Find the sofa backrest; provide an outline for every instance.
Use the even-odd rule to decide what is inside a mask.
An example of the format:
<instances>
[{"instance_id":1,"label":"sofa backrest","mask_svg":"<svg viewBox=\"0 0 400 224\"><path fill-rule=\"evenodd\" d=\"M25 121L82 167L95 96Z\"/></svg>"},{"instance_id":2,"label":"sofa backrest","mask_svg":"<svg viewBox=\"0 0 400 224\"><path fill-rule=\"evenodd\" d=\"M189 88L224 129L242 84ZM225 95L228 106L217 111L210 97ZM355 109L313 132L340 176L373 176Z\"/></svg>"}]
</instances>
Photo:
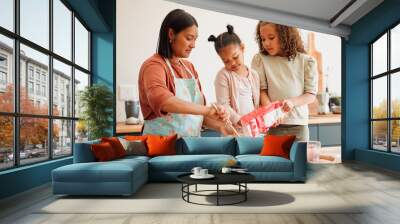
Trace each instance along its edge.
<instances>
[{"instance_id":1,"label":"sofa backrest","mask_svg":"<svg viewBox=\"0 0 400 224\"><path fill-rule=\"evenodd\" d=\"M183 137L177 141L177 154L187 154L191 155L200 154L218 154L235 155L235 147L236 143L234 137Z\"/></svg>"},{"instance_id":2,"label":"sofa backrest","mask_svg":"<svg viewBox=\"0 0 400 224\"><path fill-rule=\"evenodd\" d=\"M74 147L73 158L73 163L77 163L94 162L96 161L94 155L91 150L91 145L100 143L100 140L94 140L92 141L83 142L79 143L75 143Z\"/></svg>"},{"instance_id":3,"label":"sofa backrest","mask_svg":"<svg viewBox=\"0 0 400 224\"><path fill-rule=\"evenodd\" d=\"M236 148L236 155L251 154L259 154L263 146L264 141L264 137L236 137L236 143L237 141Z\"/></svg>"}]
</instances>

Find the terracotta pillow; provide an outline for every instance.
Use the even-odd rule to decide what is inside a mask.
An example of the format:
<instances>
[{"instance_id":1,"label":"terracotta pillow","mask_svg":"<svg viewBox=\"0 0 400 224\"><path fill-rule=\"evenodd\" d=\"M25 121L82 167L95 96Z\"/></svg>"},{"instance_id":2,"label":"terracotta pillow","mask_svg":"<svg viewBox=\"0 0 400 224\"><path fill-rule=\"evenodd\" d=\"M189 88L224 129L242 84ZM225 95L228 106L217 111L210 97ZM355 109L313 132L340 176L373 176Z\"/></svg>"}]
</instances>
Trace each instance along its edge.
<instances>
[{"instance_id":1,"label":"terracotta pillow","mask_svg":"<svg viewBox=\"0 0 400 224\"><path fill-rule=\"evenodd\" d=\"M260 153L260 155L265 156L278 156L283 157L289 159L290 151L290 149L292 145L296 138L296 136L294 135L266 135L264 138L264 144L262 149Z\"/></svg>"},{"instance_id":2,"label":"terracotta pillow","mask_svg":"<svg viewBox=\"0 0 400 224\"><path fill-rule=\"evenodd\" d=\"M107 142L103 142L98 144L93 144L91 145L91 149L97 161L101 161L99 162L105 161L109 161L117 158L117 157L113 148L111 144Z\"/></svg>"},{"instance_id":3,"label":"terracotta pillow","mask_svg":"<svg viewBox=\"0 0 400 224\"><path fill-rule=\"evenodd\" d=\"M118 138L116 137L103 137L101 140L101 142L106 142L110 143L110 144L114 150L115 154L116 154L117 158L125 157L126 156L126 152L123 146L120 142Z\"/></svg>"},{"instance_id":4,"label":"terracotta pillow","mask_svg":"<svg viewBox=\"0 0 400 224\"><path fill-rule=\"evenodd\" d=\"M175 155L176 153L176 145L177 135L167 136L149 135L146 140L148 151L148 156L155 157L153 156L170 155Z\"/></svg>"},{"instance_id":5,"label":"terracotta pillow","mask_svg":"<svg viewBox=\"0 0 400 224\"><path fill-rule=\"evenodd\" d=\"M143 135L145 136L125 136L124 138L129 141L134 141L139 140L143 142L146 142L146 140L148 137L148 135Z\"/></svg>"}]
</instances>

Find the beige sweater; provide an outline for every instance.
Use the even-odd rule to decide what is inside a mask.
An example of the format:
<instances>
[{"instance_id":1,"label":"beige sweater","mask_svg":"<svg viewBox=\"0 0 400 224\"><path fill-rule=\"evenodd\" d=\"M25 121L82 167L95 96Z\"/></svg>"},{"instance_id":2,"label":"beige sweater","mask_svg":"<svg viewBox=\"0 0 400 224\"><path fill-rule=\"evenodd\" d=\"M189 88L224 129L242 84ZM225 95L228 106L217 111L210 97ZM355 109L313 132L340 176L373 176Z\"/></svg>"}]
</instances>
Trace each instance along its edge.
<instances>
[{"instance_id":1,"label":"beige sweater","mask_svg":"<svg viewBox=\"0 0 400 224\"><path fill-rule=\"evenodd\" d=\"M240 119L242 115L239 112L239 107L238 96L239 98L238 82L240 82L239 77L235 72L229 71L223 68L218 73L214 82L217 102L219 105L223 105L229 111L230 115L230 119L233 124L236 124ZM259 77L256 71L249 68L250 70L248 78L251 84L253 100L254 108L258 108L260 101L260 84Z\"/></svg>"},{"instance_id":2,"label":"beige sweater","mask_svg":"<svg viewBox=\"0 0 400 224\"><path fill-rule=\"evenodd\" d=\"M260 88L263 90L267 90L267 93L271 101L279 101L290 98L299 96L305 93L317 94L317 83L318 79L317 70L317 62L310 56L305 54L299 53L293 60L289 61L286 57L272 56L266 56L259 53L254 56L252 63L252 69L256 70L259 75L260 83ZM307 105L299 105L294 108L288 115L282 123L284 124L297 125L308 125L308 116L309 114Z\"/></svg>"}]
</instances>

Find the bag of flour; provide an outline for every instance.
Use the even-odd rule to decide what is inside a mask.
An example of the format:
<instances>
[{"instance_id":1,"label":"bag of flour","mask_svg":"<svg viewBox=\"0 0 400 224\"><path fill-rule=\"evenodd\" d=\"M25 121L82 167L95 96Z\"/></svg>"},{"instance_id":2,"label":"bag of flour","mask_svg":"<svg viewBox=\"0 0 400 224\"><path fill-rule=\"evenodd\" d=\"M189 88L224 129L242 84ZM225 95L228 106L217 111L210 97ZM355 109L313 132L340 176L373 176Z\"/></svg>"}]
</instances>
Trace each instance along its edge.
<instances>
[{"instance_id":1,"label":"bag of flour","mask_svg":"<svg viewBox=\"0 0 400 224\"><path fill-rule=\"evenodd\" d=\"M262 133L266 133L270 127L274 126L279 119L284 117L285 113L282 110L282 102L275 102L265 107L261 107L241 117L240 119L244 129L245 129L249 136L256 137Z\"/></svg>"}]
</instances>

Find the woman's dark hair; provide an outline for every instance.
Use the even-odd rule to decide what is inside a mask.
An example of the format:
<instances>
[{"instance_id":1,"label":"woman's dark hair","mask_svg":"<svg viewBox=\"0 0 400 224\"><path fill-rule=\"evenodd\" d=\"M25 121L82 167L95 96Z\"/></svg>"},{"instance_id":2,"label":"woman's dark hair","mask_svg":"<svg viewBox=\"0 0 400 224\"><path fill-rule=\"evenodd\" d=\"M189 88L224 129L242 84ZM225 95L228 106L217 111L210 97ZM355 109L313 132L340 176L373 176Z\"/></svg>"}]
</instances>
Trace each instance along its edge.
<instances>
[{"instance_id":1,"label":"woman's dark hair","mask_svg":"<svg viewBox=\"0 0 400 224\"><path fill-rule=\"evenodd\" d=\"M231 44L236 44L240 45L242 43L240 39L236 33L234 33L234 29L233 26L229 25L227 25L227 32L225 32L221 34L216 37L214 35L210 35L207 41L214 42L214 45L215 49L217 52L218 53L220 49Z\"/></svg>"},{"instance_id":2,"label":"woman's dark hair","mask_svg":"<svg viewBox=\"0 0 400 224\"><path fill-rule=\"evenodd\" d=\"M181 9L175 9L168 13L164 19L161 26L159 34L158 45L157 53L164 57L168 58L172 58L172 50L170 41L168 35L169 28L171 28L176 34L180 32L185 29L194 25L198 28L198 24L193 16Z\"/></svg>"},{"instance_id":3,"label":"woman's dark hair","mask_svg":"<svg viewBox=\"0 0 400 224\"><path fill-rule=\"evenodd\" d=\"M306 53L304 47L300 34L297 28L273 23L265 21L260 21L257 25L256 32L256 40L258 44L260 52L265 55L268 55L268 52L264 49L261 38L260 32L260 28L265 25L270 24L275 25L278 36L280 43L282 52L284 56L288 58L288 60L294 59L298 53Z\"/></svg>"}]
</instances>

